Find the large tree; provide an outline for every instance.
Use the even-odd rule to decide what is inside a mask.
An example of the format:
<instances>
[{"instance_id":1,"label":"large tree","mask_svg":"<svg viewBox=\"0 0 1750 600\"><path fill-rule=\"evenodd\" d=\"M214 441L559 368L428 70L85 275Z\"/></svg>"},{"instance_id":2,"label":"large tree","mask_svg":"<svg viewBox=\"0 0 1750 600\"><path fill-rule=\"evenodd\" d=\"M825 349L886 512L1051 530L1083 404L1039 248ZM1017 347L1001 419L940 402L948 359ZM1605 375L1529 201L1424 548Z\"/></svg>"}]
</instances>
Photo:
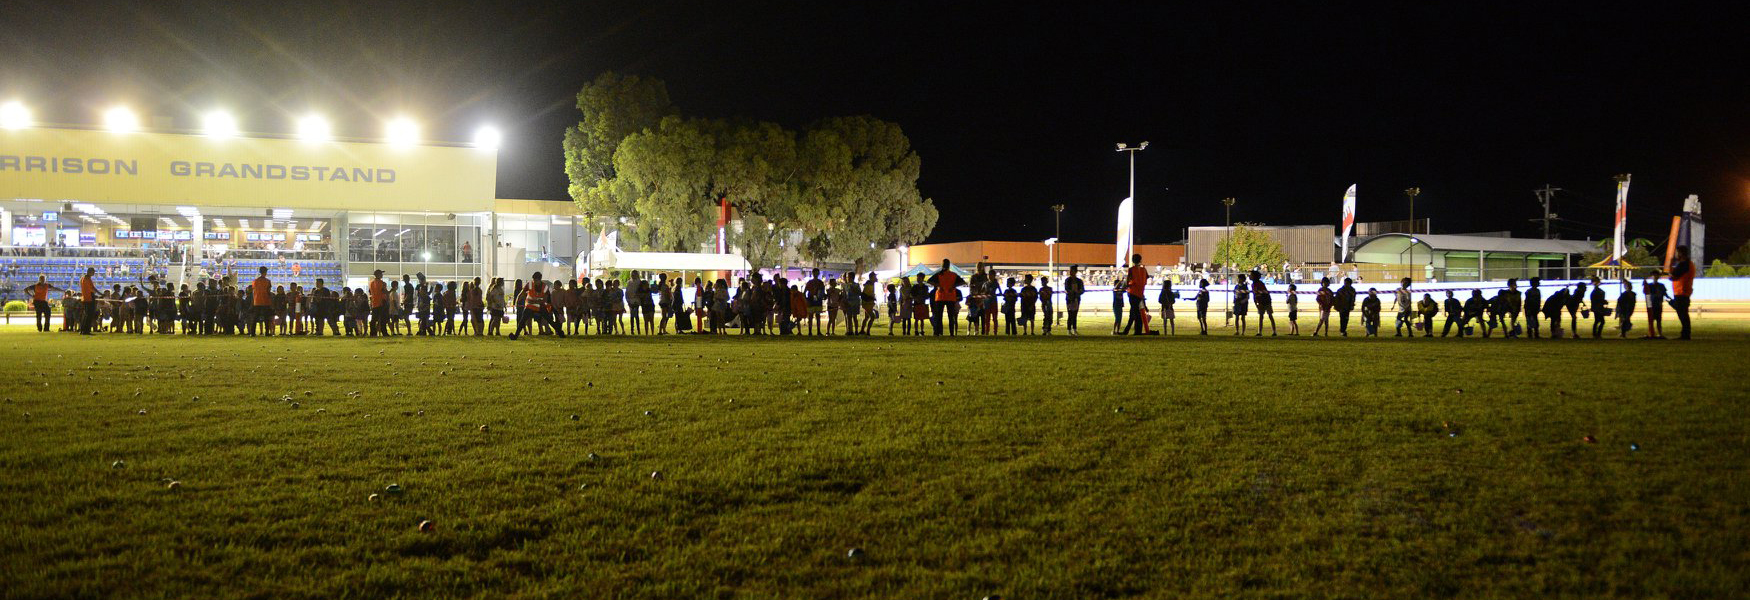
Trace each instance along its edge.
<instances>
[{"instance_id":1,"label":"large tree","mask_svg":"<svg viewBox=\"0 0 1750 600\"><path fill-rule=\"evenodd\" d=\"M810 260L873 260L883 247L920 242L936 224L937 210L916 188L920 162L898 125L870 117L833 118L818 122L800 134L771 123L739 119L690 119L673 113L661 81L608 74L587 85L578 98L584 121L566 133L566 165L573 197L585 212L621 219L623 236L664 251L693 251L712 239L718 201L732 203L743 224L728 240L756 265L773 265L789 235L800 234L799 255Z\"/></svg>"},{"instance_id":2,"label":"large tree","mask_svg":"<svg viewBox=\"0 0 1750 600\"><path fill-rule=\"evenodd\" d=\"M1231 232L1216 243L1212 261L1229 269L1243 271L1255 268L1261 265L1278 265L1288 260L1288 255L1281 243L1273 239L1264 231L1243 223L1234 225Z\"/></svg>"},{"instance_id":3,"label":"large tree","mask_svg":"<svg viewBox=\"0 0 1750 600\"><path fill-rule=\"evenodd\" d=\"M614 157L622 141L632 134L656 126L662 118L674 113L664 82L657 79L621 75L610 72L598 76L578 93L576 105L583 117L576 126L566 130L562 146L564 152L569 194L584 213L614 217L630 217L636 214L636 195L630 187L618 181Z\"/></svg>"}]
</instances>

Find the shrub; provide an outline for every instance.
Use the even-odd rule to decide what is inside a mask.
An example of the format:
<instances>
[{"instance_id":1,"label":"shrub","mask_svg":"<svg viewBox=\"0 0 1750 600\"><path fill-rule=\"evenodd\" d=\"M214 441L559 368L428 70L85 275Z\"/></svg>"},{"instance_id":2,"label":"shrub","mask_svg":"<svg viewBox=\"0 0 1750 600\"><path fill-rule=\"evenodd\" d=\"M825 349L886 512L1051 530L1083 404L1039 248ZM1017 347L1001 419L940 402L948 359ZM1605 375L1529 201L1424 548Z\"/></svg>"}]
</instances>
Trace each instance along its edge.
<instances>
[{"instance_id":1,"label":"shrub","mask_svg":"<svg viewBox=\"0 0 1750 600\"><path fill-rule=\"evenodd\" d=\"M9 301L4 305L4 311L9 312L17 312L28 311L29 307L25 302L17 300Z\"/></svg>"}]
</instances>

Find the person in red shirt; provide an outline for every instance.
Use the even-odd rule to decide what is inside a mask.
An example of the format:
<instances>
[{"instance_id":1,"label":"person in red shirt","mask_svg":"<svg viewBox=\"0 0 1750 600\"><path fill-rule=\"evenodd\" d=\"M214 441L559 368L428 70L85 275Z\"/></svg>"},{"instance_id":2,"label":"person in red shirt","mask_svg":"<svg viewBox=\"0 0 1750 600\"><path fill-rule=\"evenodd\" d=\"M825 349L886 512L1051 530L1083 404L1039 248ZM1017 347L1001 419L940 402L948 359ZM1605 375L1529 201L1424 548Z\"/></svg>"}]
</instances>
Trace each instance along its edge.
<instances>
[{"instance_id":1,"label":"person in red shirt","mask_svg":"<svg viewBox=\"0 0 1750 600\"><path fill-rule=\"evenodd\" d=\"M97 290L94 282L95 268L89 266L80 283L82 316L80 323L80 335L90 335L98 313Z\"/></svg>"},{"instance_id":2,"label":"person in red shirt","mask_svg":"<svg viewBox=\"0 0 1750 600\"><path fill-rule=\"evenodd\" d=\"M255 336L257 326L261 326L267 336L272 336L272 311L273 297L271 280L267 276L268 268L264 266L259 268L259 276L251 282L252 308L253 318L250 324L248 332L249 336Z\"/></svg>"},{"instance_id":3,"label":"person in red shirt","mask_svg":"<svg viewBox=\"0 0 1750 600\"><path fill-rule=\"evenodd\" d=\"M942 269L933 275L930 280L935 287L932 314L932 328L935 336L942 336L944 311L948 314L947 323L950 336L957 335L957 324L960 305L960 292L958 288L963 282L962 278L953 271L950 260L943 258Z\"/></svg>"},{"instance_id":4,"label":"person in red shirt","mask_svg":"<svg viewBox=\"0 0 1750 600\"><path fill-rule=\"evenodd\" d=\"M369 285L369 298L370 314L369 335L372 337L388 335L387 326L388 316L388 292L387 285L383 280L383 270L374 270Z\"/></svg>"},{"instance_id":5,"label":"person in red shirt","mask_svg":"<svg viewBox=\"0 0 1750 600\"><path fill-rule=\"evenodd\" d=\"M1149 277L1147 269L1140 264L1141 260L1140 254L1134 254L1131 261L1132 265L1127 271L1126 280L1126 291L1131 308L1129 321L1120 335L1130 335L1133 328L1136 335L1143 335L1146 331L1146 325L1143 320L1146 284Z\"/></svg>"},{"instance_id":6,"label":"person in red shirt","mask_svg":"<svg viewBox=\"0 0 1750 600\"><path fill-rule=\"evenodd\" d=\"M1671 297L1668 303L1675 313L1680 325L1679 340L1691 340L1691 326L1688 311L1693 290L1693 282L1696 274L1694 265L1690 258L1689 248L1685 246L1678 246L1675 258L1669 273L1671 284Z\"/></svg>"},{"instance_id":7,"label":"person in red shirt","mask_svg":"<svg viewBox=\"0 0 1750 600\"><path fill-rule=\"evenodd\" d=\"M48 294L50 290L64 290L46 282L46 276L39 275L39 281L24 290L30 298L35 315L35 322L39 332L50 332L50 304L48 300Z\"/></svg>"}]
</instances>

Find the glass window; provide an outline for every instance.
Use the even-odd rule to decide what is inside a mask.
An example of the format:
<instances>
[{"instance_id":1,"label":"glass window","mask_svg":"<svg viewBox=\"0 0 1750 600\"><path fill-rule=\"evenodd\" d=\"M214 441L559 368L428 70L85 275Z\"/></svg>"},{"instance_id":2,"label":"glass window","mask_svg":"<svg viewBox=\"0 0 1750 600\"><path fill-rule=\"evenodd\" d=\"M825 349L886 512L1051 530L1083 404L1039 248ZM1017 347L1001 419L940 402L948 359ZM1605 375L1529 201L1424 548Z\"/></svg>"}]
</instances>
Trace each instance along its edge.
<instances>
[{"instance_id":1,"label":"glass window","mask_svg":"<svg viewBox=\"0 0 1750 600\"><path fill-rule=\"evenodd\" d=\"M432 250L430 262L449 263L456 263L456 235L455 228L451 226L431 226L426 229Z\"/></svg>"},{"instance_id":2,"label":"glass window","mask_svg":"<svg viewBox=\"0 0 1750 600\"><path fill-rule=\"evenodd\" d=\"M457 261L464 263L476 263L476 254L480 241L479 236L480 228L472 226L457 227L456 233L458 246L457 253Z\"/></svg>"},{"instance_id":3,"label":"glass window","mask_svg":"<svg viewBox=\"0 0 1750 600\"><path fill-rule=\"evenodd\" d=\"M424 227L420 225L413 225L401 229L401 235L405 236L401 248L401 262L423 262L427 246Z\"/></svg>"},{"instance_id":4,"label":"glass window","mask_svg":"<svg viewBox=\"0 0 1750 600\"><path fill-rule=\"evenodd\" d=\"M350 261L369 262L373 261L372 246L372 229L368 227L351 227L349 231L349 240L348 244Z\"/></svg>"}]
</instances>

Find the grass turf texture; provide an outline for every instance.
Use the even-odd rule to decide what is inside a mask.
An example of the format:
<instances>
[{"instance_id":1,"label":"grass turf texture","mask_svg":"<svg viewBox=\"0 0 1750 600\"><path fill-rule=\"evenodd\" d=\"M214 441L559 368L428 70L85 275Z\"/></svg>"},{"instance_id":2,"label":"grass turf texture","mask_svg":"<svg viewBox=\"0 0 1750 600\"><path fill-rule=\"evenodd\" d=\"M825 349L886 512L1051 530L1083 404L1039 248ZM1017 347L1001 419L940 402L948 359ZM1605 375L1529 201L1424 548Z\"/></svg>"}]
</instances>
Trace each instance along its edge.
<instances>
[{"instance_id":1,"label":"grass turf texture","mask_svg":"<svg viewBox=\"0 0 1750 600\"><path fill-rule=\"evenodd\" d=\"M0 332L5 434L0 440L0 594L10 597L127 596L403 597L469 594L633 598L759 597L792 598L1403 597L1731 597L1750 580L1744 357L1750 349L1750 325L1708 321L1695 342L1196 338L1114 339L1092 322L1081 340L636 338L547 340L157 338Z\"/></svg>"}]
</instances>

